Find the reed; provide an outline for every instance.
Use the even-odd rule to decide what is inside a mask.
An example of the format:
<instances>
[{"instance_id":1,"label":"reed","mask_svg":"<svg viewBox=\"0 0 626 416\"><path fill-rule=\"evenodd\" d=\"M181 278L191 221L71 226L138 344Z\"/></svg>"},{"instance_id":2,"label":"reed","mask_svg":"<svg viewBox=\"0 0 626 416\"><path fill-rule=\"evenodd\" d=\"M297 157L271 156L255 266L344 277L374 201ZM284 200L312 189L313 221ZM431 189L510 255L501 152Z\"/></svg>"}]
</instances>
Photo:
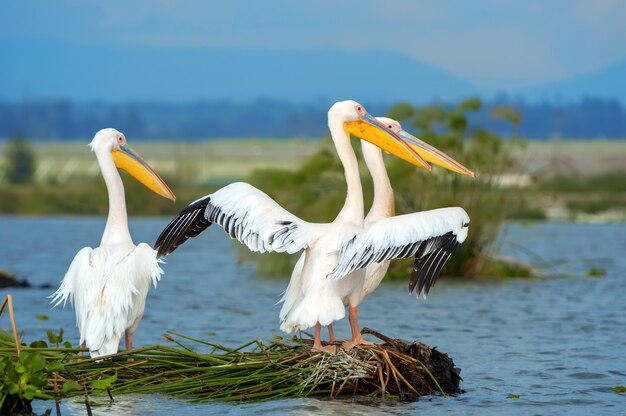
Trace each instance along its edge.
<instances>
[{"instance_id":1,"label":"reed","mask_svg":"<svg viewBox=\"0 0 626 416\"><path fill-rule=\"evenodd\" d=\"M62 346L48 346L43 340L21 346L21 353L17 354L15 338L7 332L0 332L0 355L4 356L4 363L0 370L0 377L8 377L10 367L19 368L18 373L32 381L37 377L43 381L30 387L27 382L24 388L32 392L27 399L60 400L67 397L109 394L110 400L120 394L166 394L171 397L194 402L212 401L272 400L287 397L358 395L417 400L419 396L433 394L459 393L459 377L454 369L454 364L447 356L422 344L409 344L391 339L369 330L387 342L377 346L357 348L332 354L310 352L311 341L306 338L283 339L277 337L269 343L253 341L234 348L172 332L165 334L168 345L154 345L123 352L97 360L81 356L84 351L66 344ZM5 391L0 404L0 409L7 410L1 406L11 402L11 392ZM21 366L25 359L37 365Z\"/></svg>"}]
</instances>

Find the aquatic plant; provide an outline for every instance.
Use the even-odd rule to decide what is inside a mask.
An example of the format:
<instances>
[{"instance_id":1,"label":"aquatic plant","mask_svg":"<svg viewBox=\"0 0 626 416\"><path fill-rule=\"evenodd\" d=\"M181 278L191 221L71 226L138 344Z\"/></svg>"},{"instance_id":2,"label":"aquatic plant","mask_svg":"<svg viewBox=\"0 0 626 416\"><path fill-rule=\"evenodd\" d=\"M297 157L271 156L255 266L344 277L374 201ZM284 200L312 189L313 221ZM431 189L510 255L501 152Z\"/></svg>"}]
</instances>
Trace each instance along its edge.
<instances>
[{"instance_id":1,"label":"aquatic plant","mask_svg":"<svg viewBox=\"0 0 626 416\"><path fill-rule=\"evenodd\" d=\"M155 345L122 352L99 360L90 359L80 356L82 350L66 346L49 346L42 340L23 347L20 356L15 353L15 340L5 332L0 332L0 354L4 354L6 363L30 363L30 386L24 388L26 398L50 400L82 395L97 395L106 392L110 396L129 393L144 394L159 393L194 402L213 400L229 401L252 400L267 400L292 396L317 396L336 397L343 394L376 396L388 398L416 399L425 394L459 393L459 378L452 361L447 355L421 344L408 344L381 336L388 342L379 346L358 348L333 354L311 352L309 339L290 339L276 338L267 344L255 340L234 349L219 344L191 338L174 332L168 332L164 337L175 346ZM11 383L11 393L16 390Z\"/></svg>"}]
</instances>

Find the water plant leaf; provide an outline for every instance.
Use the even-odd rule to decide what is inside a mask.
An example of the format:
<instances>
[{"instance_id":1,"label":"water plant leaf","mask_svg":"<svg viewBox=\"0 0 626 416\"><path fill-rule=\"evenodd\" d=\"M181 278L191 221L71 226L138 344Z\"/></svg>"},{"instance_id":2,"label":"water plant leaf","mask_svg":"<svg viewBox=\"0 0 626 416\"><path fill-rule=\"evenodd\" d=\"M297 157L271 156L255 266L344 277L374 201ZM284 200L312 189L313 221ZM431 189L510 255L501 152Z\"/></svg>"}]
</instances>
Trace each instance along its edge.
<instances>
[{"instance_id":1,"label":"water plant leaf","mask_svg":"<svg viewBox=\"0 0 626 416\"><path fill-rule=\"evenodd\" d=\"M20 356L20 360L23 364L25 368L30 370L31 373L35 373L40 371L44 369L46 364L44 358L41 354L36 352L26 353Z\"/></svg>"},{"instance_id":2,"label":"water plant leaf","mask_svg":"<svg viewBox=\"0 0 626 416\"><path fill-rule=\"evenodd\" d=\"M81 390L81 387L79 383L75 381L71 380L64 383L62 387L62 390L64 394L74 391Z\"/></svg>"},{"instance_id":3,"label":"water plant leaf","mask_svg":"<svg viewBox=\"0 0 626 416\"><path fill-rule=\"evenodd\" d=\"M35 386L31 385L27 385L24 389L23 397L28 400L33 400L37 391L37 389Z\"/></svg>"},{"instance_id":4,"label":"water plant leaf","mask_svg":"<svg viewBox=\"0 0 626 416\"><path fill-rule=\"evenodd\" d=\"M517 394L510 394L505 398L512 399L519 399L521 396Z\"/></svg>"},{"instance_id":5,"label":"water plant leaf","mask_svg":"<svg viewBox=\"0 0 626 416\"><path fill-rule=\"evenodd\" d=\"M19 385L10 381L7 381L6 383L7 391L10 395L14 395L18 393L19 391Z\"/></svg>"},{"instance_id":6,"label":"water plant leaf","mask_svg":"<svg viewBox=\"0 0 626 416\"><path fill-rule=\"evenodd\" d=\"M102 379L99 380L95 380L90 383L90 387L94 390L105 390L111 387L113 383L117 380L117 373L115 373L115 374L109 377Z\"/></svg>"},{"instance_id":7,"label":"water plant leaf","mask_svg":"<svg viewBox=\"0 0 626 416\"><path fill-rule=\"evenodd\" d=\"M614 393L618 393L618 394L622 393L626 393L626 386L622 385L620 385L612 388L612 390Z\"/></svg>"},{"instance_id":8,"label":"water plant leaf","mask_svg":"<svg viewBox=\"0 0 626 416\"><path fill-rule=\"evenodd\" d=\"M48 315L44 314L36 314L35 317L38 320L45 321L49 320L49 319Z\"/></svg>"},{"instance_id":9,"label":"water plant leaf","mask_svg":"<svg viewBox=\"0 0 626 416\"><path fill-rule=\"evenodd\" d=\"M40 340L32 342L29 346L32 348L47 348L48 346L48 345L45 341L41 340Z\"/></svg>"},{"instance_id":10,"label":"water plant leaf","mask_svg":"<svg viewBox=\"0 0 626 416\"><path fill-rule=\"evenodd\" d=\"M53 361L49 363L47 367L48 372L53 373L53 372L62 371L65 367L61 362L57 361Z\"/></svg>"}]
</instances>

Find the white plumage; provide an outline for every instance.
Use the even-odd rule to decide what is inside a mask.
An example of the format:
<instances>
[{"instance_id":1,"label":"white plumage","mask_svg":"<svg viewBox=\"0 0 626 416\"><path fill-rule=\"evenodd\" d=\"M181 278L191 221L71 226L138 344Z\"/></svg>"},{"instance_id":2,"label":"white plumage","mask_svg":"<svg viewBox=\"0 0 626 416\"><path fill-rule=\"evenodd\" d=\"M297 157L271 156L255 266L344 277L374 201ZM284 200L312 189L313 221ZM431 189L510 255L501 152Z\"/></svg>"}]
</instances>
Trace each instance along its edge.
<instances>
[{"instance_id":1,"label":"white plumage","mask_svg":"<svg viewBox=\"0 0 626 416\"><path fill-rule=\"evenodd\" d=\"M118 351L119 340L124 335L127 349L132 348L133 335L144 313L146 299L150 284L156 286L163 273L156 256L157 252L144 242L135 246L129 233L123 185L116 166L125 170L155 192L165 197L175 200L173 193L155 172L127 145L125 137L115 129L104 129L97 133L90 145L97 157L109 196L109 213L100 246L96 248L86 247L80 250L73 260L58 290L52 295L54 306L69 302L74 306L81 346L89 348L92 357L114 354Z\"/></svg>"},{"instance_id":2,"label":"white plumage","mask_svg":"<svg viewBox=\"0 0 626 416\"><path fill-rule=\"evenodd\" d=\"M90 350L92 357L117 353L120 340L127 330L131 334L135 332L144 312L146 299L150 285L156 286L163 272L156 259L156 251L143 242L137 246L130 244L119 244L94 248L86 247L79 251L73 260L60 287L54 295L53 302L64 306L68 300L74 306L80 337L80 343L84 343Z\"/></svg>"},{"instance_id":3,"label":"white plumage","mask_svg":"<svg viewBox=\"0 0 626 416\"><path fill-rule=\"evenodd\" d=\"M194 202L184 210L163 230L156 243L159 256L167 255L188 239L197 235L214 222L218 224L232 237L243 243L252 250L261 252L272 251L293 253L305 250L293 274L299 279L291 283L285 294L286 298L280 314L282 322L281 328L288 331L316 326L314 348L323 349L319 337L320 326L329 324L345 315L344 297L355 292L354 287L363 287L364 271L360 270L339 282L326 277L336 265L340 248L362 229L364 216L362 191L357 161L349 140L348 132L369 140L373 140L393 153L404 152L405 157L419 164L419 156L407 150L408 146L396 135L370 116L361 105L353 101L346 101L334 105L328 112L329 128L339 157L343 165L348 189L345 204L335 220L329 224L317 224L304 221L285 210L263 192L247 184L239 183L230 185Z\"/></svg>"},{"instance_id":4,"label":"white plumage","mask_svg":"<svg viewBox=\"0 0 626 416\"><path fill-rule=\"evenodd\" d=\"M430 288L426 283L432 279L432 285L454 247L464 241L468 229L462 225L469 223L469 218L462 208L450 208L403 216L395 217L394 194L386 170L380 148L362 140L361 145L365 161L373 180L374 188L374 197L372 205L364 221L365 230L359 230L354 237L354 241L347 240L343 243L337 260L338 264L331 276L338 278L356 270L366 268L362 285L358 274L341 279L336 291L342 294L343 305L350 308L351 318L357 324L358 307L364 299L378 287L384 277L392 258L398 258L400 254L404 256L415 255L420 247L420 242L424 241L417 265L434 266L429 270L418 269L411 279L410 287L413 288L421 282L418 288L424 291L424 297ZM305 252L294 267L289 285L279 302L285 303L280 313L281 329L289 333L298 327L291 326L286 320L287 314L303 301L304 293L301 274L304 264ZM441 256L437 258L437 265L432 261L425 264L435 250L442 250L444 239L441 237L448 233L459 234L450 239L456 243L445 246L450 252L446 252L447 257ZM408 135L396 121L385 117L376 118L391 130ZM364 252L379 253L366 263L364 259L357 259L357 254ZM460 171L464 168L445 155L441 153L448 164ZM393 244L410 245L403 253L398 249L389 249ZM349 257L354 257L353 262L360 262L359 267L351 267ZM419 141L420 146L427 149L428 145ZM359 337L352 328L358 341L362 342ZM411 136L414 141L420 140ZM338 270L341 266L346 270ZM383 259L386 251L387 258Z\"/></svg>"}]
</instances>

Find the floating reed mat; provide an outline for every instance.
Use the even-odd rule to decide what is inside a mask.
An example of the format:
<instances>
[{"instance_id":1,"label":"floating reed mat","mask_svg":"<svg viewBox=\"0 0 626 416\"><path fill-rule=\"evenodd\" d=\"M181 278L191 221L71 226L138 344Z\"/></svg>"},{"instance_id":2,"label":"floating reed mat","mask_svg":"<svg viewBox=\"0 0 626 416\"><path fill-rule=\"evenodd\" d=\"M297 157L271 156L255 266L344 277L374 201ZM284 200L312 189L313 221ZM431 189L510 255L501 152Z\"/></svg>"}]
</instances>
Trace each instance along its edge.
<instances>
[{"instance_id":1,"label":"floating reed mat","mask_svg":"<svg viewBox=\"0 0 626 416\"><path fill-rule=\"evenodd\" d=\"M379 345L359 347L346 351L340 348L336 354L310 352L310 339L275 339L268 344L254 341L233 349L214 343L192 338L169 331L165 336L169 345L155 345L122 352L96 361L80 355L81 349L68 347L47 346L41 341L21 346L21 354L18 360L14 338L6 332L0 336L0 352L4 357L4 368L13 363L32 378L40 378L44 381L26 398L55 400L78 395L107 394L114 400L114 395L130 393L159 393L191 401L220 400L224 401L265 400L289 397L357 395L416 400L423 395L460 393L459 384L460 378L452 360L445 354L419 343L409 344L388 338L372 330L364 329L364 333L374 334L385 342Z\"/></svg>"}]
</instances>

